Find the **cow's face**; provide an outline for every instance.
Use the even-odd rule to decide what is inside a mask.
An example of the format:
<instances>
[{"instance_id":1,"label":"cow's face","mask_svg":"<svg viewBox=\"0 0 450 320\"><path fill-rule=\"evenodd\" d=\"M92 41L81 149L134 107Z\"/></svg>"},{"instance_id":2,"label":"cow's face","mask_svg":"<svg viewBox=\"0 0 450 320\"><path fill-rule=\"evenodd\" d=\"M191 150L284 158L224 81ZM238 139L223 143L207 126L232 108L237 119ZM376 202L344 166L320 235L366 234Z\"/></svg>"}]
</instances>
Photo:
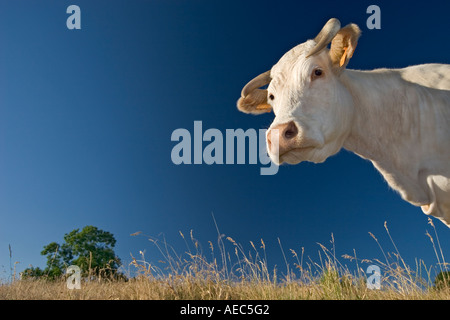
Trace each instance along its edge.
<instances>
[{"instance_id":1,"label":"cow's face","mask_svg":"<svg viewBox=\"0 0 450 320\"><path fill-rule=\"evenodd\" d=\"M352 24L340 29L339 21L331 19L324 27L317 37L295 47L286 53L272 69L249 82L243 90L242 95L238 102L238 108L244 112L256 114L273 111L276 116L267 133L267 150L272 160L276 163L281 163L285 162L295 164L303 161L322 162L328 157L339 151L350 131L353 114L353 102L349 92L340 80L340 76L353 53L360 33L359 28ZM258 89L265 84L269 84L268 89ZM332 42L330 51L325 47Z\"/></svg>"},{"instance_id":2,"label":"cow's face","mask_svg":"<svg viewBox=\"0 0 450 320\"><path fill-rule=\"evenodd\" d=\"M324 50L320 53L306 58L308 52L313 48L315 43L311 40L289 51L271 70L271 81L268 87L268 102L276 116L267 133L267 149L272 160L276 163L285 162L295 164L302 161L323 162L328 157L339 151L348 135L352 118L352 100L350 94L340 81L339 77L330 61L328 49ZM274 139L278 140L279 147L274 143Z\"/></svg>"}]
</instances>

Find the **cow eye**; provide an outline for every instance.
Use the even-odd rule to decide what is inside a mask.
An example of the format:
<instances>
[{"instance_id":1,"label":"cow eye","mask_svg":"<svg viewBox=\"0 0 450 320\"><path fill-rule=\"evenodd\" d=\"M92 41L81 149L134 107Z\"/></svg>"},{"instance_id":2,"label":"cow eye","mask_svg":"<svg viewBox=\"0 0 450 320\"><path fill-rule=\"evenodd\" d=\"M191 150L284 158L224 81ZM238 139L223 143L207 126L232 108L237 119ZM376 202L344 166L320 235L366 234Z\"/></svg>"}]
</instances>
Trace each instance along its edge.
<instances>
[{"instance_id":1,"label":"cow eye","mask_svg":"<svg viewBox=\"0 0 450 320\"><path fill-rule=\"evenodd\" d=\"M323 76L324 73L322 69L318 68L317 68L313 70L312 76L312 80L316 79Z\"/></svg>"},{"instance_id":2,"label":"cow eye","mask_svg":"<svg viewBox=\"0 0 450 320\"><path fill-rule=\"evenodd\" d=\"M270 100L274 100L274 98L275 98L273 94L269 94L269 98Z\"/></svg>"}]
</instances>

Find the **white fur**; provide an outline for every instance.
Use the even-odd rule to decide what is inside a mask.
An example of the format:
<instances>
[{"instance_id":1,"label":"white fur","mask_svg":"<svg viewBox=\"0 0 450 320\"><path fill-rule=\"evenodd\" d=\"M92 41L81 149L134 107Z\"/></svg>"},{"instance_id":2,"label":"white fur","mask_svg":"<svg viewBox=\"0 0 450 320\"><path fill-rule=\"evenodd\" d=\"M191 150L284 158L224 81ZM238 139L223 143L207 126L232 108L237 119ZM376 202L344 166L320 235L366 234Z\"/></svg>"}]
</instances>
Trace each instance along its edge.
<instances>
[{"instance_id":1,"label":"white fur","mask_svg":"<svg viewBox=\"0 0 450 320\"><path fill-rule=\"evenodd\" d=\"M272 79L267 92L275 97L274 101L269 101L276 116L271 127L294 121L299 129L297 140L298 147L284 155L279 159L269 149L269 154L274 162L287 162L293 164L303 161L322 162L339 151L343 147L372 162L393 189L397 190L403 199L416 206L421 206L424 213L435 216L450 227L450 65L438 64L428 64L399 69L379 69L371 71L337 70L332 66L327 49L313 56L306 58L307 53L315 44L312 39L287 52L271 70ZM325 72L322 77L312 80L311 74L318 66Z\"/></svg>"}]
</instances>

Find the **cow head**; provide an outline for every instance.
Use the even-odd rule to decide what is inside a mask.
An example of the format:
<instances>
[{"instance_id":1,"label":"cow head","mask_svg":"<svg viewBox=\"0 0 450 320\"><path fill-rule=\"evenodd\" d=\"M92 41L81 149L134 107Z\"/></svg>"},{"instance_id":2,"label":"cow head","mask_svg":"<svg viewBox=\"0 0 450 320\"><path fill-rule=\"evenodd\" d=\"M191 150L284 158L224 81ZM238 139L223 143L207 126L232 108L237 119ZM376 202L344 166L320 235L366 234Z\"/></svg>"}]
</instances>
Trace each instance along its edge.
<instances>
[{"instance_id":1,"label":"cow head","mask_svg":"<svg viewBox=\"0 0 450 320\"><path fill-rule=\"evenodd\" d=\"M330 19L313 41L309 40L295 47L289 51L268 71L251 80L243 89L237 104L239 110L246 113L257 114L273 111L276 116L267 133L266 141L269 155L275 163L280 164L284 162L296 164L302 161L321 162L339 151L350 132L353 115L353 101L350 93L341 80L341 76L355 49L360 35L360 29L354 23L340 29L340 22L336 19ZM268 84L267 90L260 88ZM330 50L326 47L331 43ZM276 139L278 143L271 143Z\"/></svg>"}]
</instances>

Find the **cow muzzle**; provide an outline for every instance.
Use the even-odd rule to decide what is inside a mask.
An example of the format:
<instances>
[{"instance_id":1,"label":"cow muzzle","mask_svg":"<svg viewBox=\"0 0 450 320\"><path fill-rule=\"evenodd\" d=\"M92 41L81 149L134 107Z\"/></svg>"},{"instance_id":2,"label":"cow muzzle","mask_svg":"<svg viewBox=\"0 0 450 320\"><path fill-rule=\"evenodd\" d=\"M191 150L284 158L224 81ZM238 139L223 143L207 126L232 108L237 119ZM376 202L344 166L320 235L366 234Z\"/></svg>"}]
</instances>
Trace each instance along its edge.
<instances>
[{"instance_id":1,"label":"cow muzzle","mask_svg":"<svg viewBox=\"0 0 450 320\"><path fill-rule=\"evenodd\" d=\"M268 130L266 136L267 146L267 150L271 158L275 163L280 164L286 162L295 164L308 159L304 157L307 156L308 152L315 148L317 143L312 139L307 138L302 130L298 127L294 121L292 121L285 123L276 125Z\"/></svg>"}]
</instances>

